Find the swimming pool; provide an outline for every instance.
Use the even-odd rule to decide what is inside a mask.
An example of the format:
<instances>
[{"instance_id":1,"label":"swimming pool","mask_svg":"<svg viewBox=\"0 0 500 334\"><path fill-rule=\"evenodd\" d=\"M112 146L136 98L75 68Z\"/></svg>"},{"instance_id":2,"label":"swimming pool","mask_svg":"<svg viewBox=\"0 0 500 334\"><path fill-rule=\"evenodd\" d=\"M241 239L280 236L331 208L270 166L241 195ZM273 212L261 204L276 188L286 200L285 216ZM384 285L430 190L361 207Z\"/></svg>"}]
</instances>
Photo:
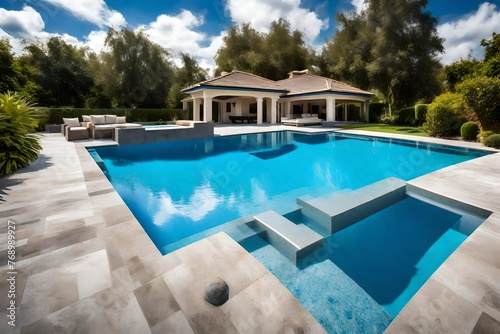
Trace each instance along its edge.
<instances>
[{"instance_id":1,"label":"swimming pool","mask_svg":"<svg viewBox=\"0 0 500 334\"><path fill-rule=\"evenodd\" d=\"M145 144L139 146L97 147L92 154L98 161L105 174L161 252L166 253L174 249L177 242L180 248L185 245L182 240L200 234L200 239L208 235L199 232L214 230L220 225L238 218L259 213L271 209L284 214L295 207L297 197L305 195L319 196L345 189L355 189L391 176L405 180L409 180L447 166L487 154L486 152L404 141L329 133L307 134L290 131L278 132L219 137L208 139Z\"/></svg>"}]
</instances>

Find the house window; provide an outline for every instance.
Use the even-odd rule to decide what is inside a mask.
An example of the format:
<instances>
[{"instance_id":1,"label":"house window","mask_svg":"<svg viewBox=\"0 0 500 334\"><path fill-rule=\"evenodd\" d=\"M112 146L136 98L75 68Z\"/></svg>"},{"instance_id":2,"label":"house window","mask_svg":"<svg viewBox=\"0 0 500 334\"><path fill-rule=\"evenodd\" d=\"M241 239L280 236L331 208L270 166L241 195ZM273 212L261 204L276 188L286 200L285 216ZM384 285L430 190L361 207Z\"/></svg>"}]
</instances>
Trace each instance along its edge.
<instances>
[{"instance_id":1,"label":"house window","mask_svg":"<svg viewBox=\"0 0 500 334\"><path fill-rule=\"evenodd\" d=\"M229 112L230 114L231 110L231 103L227 102L229 103L226 103L226 112Z\"/></svg>"}]
</instances>

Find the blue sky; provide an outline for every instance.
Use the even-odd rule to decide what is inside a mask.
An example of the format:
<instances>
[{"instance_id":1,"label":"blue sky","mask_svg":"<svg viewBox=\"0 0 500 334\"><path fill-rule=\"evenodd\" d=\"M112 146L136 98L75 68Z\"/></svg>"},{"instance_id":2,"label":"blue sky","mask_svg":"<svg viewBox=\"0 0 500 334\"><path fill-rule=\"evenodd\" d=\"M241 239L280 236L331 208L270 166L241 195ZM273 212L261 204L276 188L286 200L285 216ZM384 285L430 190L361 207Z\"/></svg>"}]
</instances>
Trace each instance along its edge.
<instances>
[{"instance_id":1,"label":"blue sky","mask_svg":"<svg viewBox=\"0 0 500 334\"><path fill-rule=\"evenodd\" d=\"M319 50L327 38L331 38L336 29L335 14L342 12L362 10L363 0L184 0L175 1L155 0L0 0L0 37L8 37L17 54L23 51L22 39L45 41L52 36L59 36L69 43L79 46L86 46L95 51L102 50L106 33L109 27L119 28L142 29L155 42L171 50L174 60L178 63L178 52L187 52L195 56L203 67L214 68L213 57L220 46L228 26L233 22L240 25L248 22L258 31L266 32L270 22L282 16L290 21L292 28L302 31L309 45ZM442 56L442 62L446 64L466 56L472 51L476 57L482 57L480 39L491 37L493 32L500 32L500 0L483 1L479 0L430 0L427 8L439 21L438 32L445 40L445 52Z\"/></svg>"}]
</instances>

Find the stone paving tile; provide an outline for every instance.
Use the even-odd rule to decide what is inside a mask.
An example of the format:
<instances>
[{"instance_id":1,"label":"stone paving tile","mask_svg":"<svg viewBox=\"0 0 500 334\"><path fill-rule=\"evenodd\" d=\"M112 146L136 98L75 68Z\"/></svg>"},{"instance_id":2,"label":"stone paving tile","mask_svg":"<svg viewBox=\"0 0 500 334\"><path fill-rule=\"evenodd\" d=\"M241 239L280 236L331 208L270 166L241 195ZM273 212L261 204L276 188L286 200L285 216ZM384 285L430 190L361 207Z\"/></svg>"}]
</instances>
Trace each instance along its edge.
<instances>
[{"instance_id":1,"label":"stone paving tile","mask_svg":"<svg viewBox=\"0 0 500 334\"><path fill-rule=\"evenodd\" d=\"M181 310L178 304L165 282L160 276L150 282L138 288L134 291L136 297L139 303L145 317L150 327L154 327L169 317Z\"/></svg>"},{"instance_id":2,"label":"stone paving tile","mask_svg":"<svg viewBox=\"0 0 500 334\"><path fill-rule=\"evenodd\" d=\"M496 319L485 313L482 313L477 323L472 332L472 334L495 334L500 333L500 322Z\"/></svg>"}]
</instances>

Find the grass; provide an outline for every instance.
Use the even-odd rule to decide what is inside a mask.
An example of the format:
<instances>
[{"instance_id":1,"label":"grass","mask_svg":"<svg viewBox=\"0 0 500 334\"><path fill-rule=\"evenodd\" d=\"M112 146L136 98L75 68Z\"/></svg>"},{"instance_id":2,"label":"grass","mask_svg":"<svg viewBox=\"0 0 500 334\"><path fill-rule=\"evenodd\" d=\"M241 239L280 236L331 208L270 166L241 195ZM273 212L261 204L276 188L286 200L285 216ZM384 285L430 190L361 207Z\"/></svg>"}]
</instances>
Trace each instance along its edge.
<instances>
[{"instance_id":1,"label":"grass","mask_svg":"<svg viewBox=\"0 0 500 334\"><path fill-rule=\"evenodd\" d=\"M425 137L429 137L429 134L420 128L414 127L404 126L400 126L384 124L379 124L373 123L375 124L356 124L342 125L341 128L344 129L351 129L367 131L380 132L402 134L411 135Z\"/></svg>"}]
</instances>

